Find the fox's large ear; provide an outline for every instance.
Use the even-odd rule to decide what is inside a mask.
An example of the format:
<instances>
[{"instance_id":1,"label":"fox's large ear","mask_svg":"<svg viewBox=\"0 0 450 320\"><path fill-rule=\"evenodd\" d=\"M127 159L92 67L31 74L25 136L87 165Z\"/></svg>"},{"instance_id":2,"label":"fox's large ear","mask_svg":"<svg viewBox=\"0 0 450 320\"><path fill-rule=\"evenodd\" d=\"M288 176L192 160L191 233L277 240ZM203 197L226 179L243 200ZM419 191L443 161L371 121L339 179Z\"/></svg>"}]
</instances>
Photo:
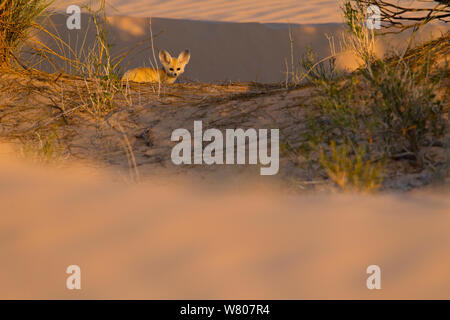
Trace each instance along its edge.
<instances>
[{"instance_id":1,"label":"fox's large ear","mask_svg":"<svg viewBox=\"0 0 450 320\"><path fill-rule=\"evenodd\" d=\"M159 53L159 57L162 64L165 65L169 65L171 62L172 58L170 54L165 50L161 50Z\"/></svg>"},{"instance_id":2,"label":"fox's large ear","mask_svg":"<svg viewBox=\"0 0 450 320\"><path fill-rule=\"evenodd\" d=\"M190 58L190 54L189 50L186 50L181 53L180 54L178 57L178 61L183 64L187 64L189 62Z\"/></svg>"}]
</instances>

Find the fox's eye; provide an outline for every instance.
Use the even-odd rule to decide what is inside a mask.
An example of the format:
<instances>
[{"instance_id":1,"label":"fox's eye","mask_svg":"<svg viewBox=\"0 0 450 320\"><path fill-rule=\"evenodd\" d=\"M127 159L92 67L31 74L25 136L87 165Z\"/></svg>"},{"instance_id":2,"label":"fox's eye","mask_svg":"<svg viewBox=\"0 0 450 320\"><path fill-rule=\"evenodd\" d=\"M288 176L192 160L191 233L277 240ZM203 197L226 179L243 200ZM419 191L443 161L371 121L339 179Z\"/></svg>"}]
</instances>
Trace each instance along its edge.
<instances>
[{"instance_id":1,"label":"fox's eye","mask_svg":"<svg viewBox=\"0 0 450 320\"><path fill-rule=\"evenodd\" d=\"M174 69L172 68L170 68L170 71L174 71Z\"/></svg>"},{"instance_id":2,"label":"fox's eye","mask_svg":"<svg viewBox=\"0 0 450 320\"><path fill-rule=\"evenodd\" d=\"M181 70L179 69L181 68L177 68L177 71Z\"/></svg>"}]
</instances>

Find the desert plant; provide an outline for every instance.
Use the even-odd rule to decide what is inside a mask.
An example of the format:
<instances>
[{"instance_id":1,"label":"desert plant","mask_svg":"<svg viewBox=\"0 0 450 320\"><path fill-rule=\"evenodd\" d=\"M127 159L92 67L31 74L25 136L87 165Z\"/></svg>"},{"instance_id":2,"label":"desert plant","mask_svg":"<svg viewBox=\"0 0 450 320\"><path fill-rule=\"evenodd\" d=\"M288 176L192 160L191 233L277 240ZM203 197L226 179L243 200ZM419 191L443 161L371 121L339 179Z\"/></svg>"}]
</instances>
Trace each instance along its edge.
<instances>
[{"instance_id":1,"label":"desert plant","mask_svg":"<svg viewBox=\"0 0 450 320\"><path fill-rule=\"evenodd\" d=\"M53 126L50 130L46 130L42 129L38 130L31 135L27 137L22 137L21 153L24 158L32 161L39 164L43 164L56 163L66 157L65 152L65 148L61 145L60 140L58 134L58 126Z\"/></svg>"},{"instance_id":2,"label":"desert plant","mask_svg":"<svg viewBox=\"0 0 450 320\"><path fill-rule=\"evenodd\" d=\"M363 74L370 84L371 108L373 114L378 122L378 128L385 141L388 154L392 156L394 151L391 146L396 146L397 151L410 153L415 157L417 164L422 165L421 147L427 138L432 140L443 135L445 128L445 123L442 104L436 97L437 83L430 78L429 66L428 62L415 70L401 59L392 64L381 61L370 70L364 70Z\"/></svg>"},{"instance_id":3,"label":"desert plant","mask_svg":"<svg viewBox=\"0 0 450 320\"><path fill-rule=\"evenodd\" d=\"M374 29L369 29L366 24L367 17L366 16L366 7L358 0L345 1L342 8L345 23L347 27L347 34L344 34L342 38L342 43L344 48L354 53L361 61L365 67L370 67L370 63L376 59L375 52L375 34Z\"/></svg>"},{"instance_id":4,"label":"desert plant","mask_svg":"<svg viewBox=\"0 0 450 320\"><path fill-rule=\"evenodd\" d=\"M307 46L306 51L300 57L300 58L296 64L295 61L293 46L293 39L291 30L289 28L290 48L291 46L290 57L290 67L287 59L285 59L286 71L286 79L285 84L287 88L290 85L296 86L302 84L305 80L310 83L314 83L316 81L330 81L337 78L341 75L336 66L336 56L337 56L334 37L326 35L329 42L330 55L321 59L318 58L318 54L309 46Z\"/></svg>"},{"instance_id":5,"label":"desert plant","mask_svg":"<svg viewBox=\"0 0 450 320\"><path fill-rule=\"evenodd\" d=\"M444 105L438 98L438 93L442 92L448 82L448 65L437 65L436 60L448 51L448 34L422 45L424 49L418 57L416 48L381 59L374 54L375 33L366 27L364 9L360 1L347 1L343 8L349 32L345 38L344 49L350 49L362 61L356 72L339 77L327 77L318 69L316 74L310 72L309 78L314 85L317 93L313 102L314 108L309 109L306 117L307 129L304 133L302 149L314 153L306 160L310 163L316 161L318 152L320 163L331 180L343 189L366 191L375 190L380 187L382 180L381 173L385 163L372 159L384 159L389 160L407 159L418 168L435 167L427 155L430 145L441 145L447 126ZM314 64L314 55L310 54L303 59L306 69Z\"/></svg>"},{"instance_id":6,"label":"desert plant","mask_svg":"<svg viewBox=\"0 0 450 320\"><path fill-rule=\"evenodd\" d=\"M336 66L336 59L335 55L332 49L332 54L328 57L322 60L318 60L317 54L311 47L307 47L306 52L301 56L299 64L300 64L301 76L297 77L297 81L307 79L312 83L319 81L330 82L338 77L338 72ZM330 47L332 44L330 41Z\"/></svg>"},{"instance_id":7,"label":"desert plant","mask_svg":"<svg viewBox=\"0 0 450 320\"><path fill-rule=\"evenodd\" d=\"M375 164L373 160L367 158L367 152L364 148L360 147L354 152L350 152L351 149L345 143L337 147L334 142L332 142L328 153L322 149L320 156L320 163L326 171L329 178L337 185L344 190L364 192L373 192L380 188L383 179L382 174L382 168L381 164Z\"/></svg>"},{"instance_id":8,"label":"desert plant","mask_svg":"<svg viewBox=\"0 0 450 320\"><path fill-rule=\"evenodd\" d=\"M36 20L41 16L53 1L51 0L2 0L0 4L0 67L5 67L9 66L13 58L17 61L15 53L30 35L31 30L37 26Z\"/></svg>"},{"instance_id":9,"label":"desert plant","mask_svg":"<svg viewBox=\"0 0 450 320\"><path fill-rule=\"evenodd\" d=\"M75 60L80 73L85 79L86 89L89 102L87 103L91 106L90 111L99 116L103 115L114 107L114 99L116 95L122 91L122 85L120 80L117 60L111 55L110 50L112 45L108 40L108 21L106 15L106 0L98 0L98 6L95 10L88 6L84 6L84 9L88 11L95 28L96 34L94 43L90 47L82 56L77 56Z\"/></svg>"},{"instance_id":10,"label":"desert plant","mask_svg":"<svg viewBox=\"0 0 450 320\"><path fill-rule=\"evenodd\" d=\"M353 145L357 145L363 140L367 140L366 128L369 127L369 114L368 109L365 105L365 97L356 96L361 89L358 78L355 75L345 79L327 81L322 79L314 82L318 91L318 94L314 101L314 105L317 107L313 117L322 125L316 129L316 134L320 135L325 143L329 143L333 140L340 141L346 140Z\"/></svg>"},{"instance_id":11,"label":"desert plant","mask_svg":"<svg viewBox=\"0 0 450 320\"><path fill-rule=\"evenodd\" d=\"M421 147L426 138L441 137L445 129L445 124L441 102L436 99L437 82L430 76L432 63L430 52L421 56L419 65L408 64L405 57L409 49L400 54L395 54L388 59L377 58L373 52L375 35L373 31L368 29L365 23L365 5L367 1L354 0L345 2L343 11L349 34L347 45L364 63L359 70L366 82L367 96L365 100L370 109L375 131L371 135L381 135L385 143L384 147L390 157L397 152L412 154L418 165L423 166Z\"/></svg>"},{"instance_id":12,"label":"desert plant","mask_svg":"<svg viewBox=\"0 0 450 320\"><path fill-rule=\"evenodd\" d=\"M377 6L380 11L380 17L382 21L382 27L386 28L390 28L391 32L396 33L412 28L416 30L425 24L435 20L446 22L450 21L450 0L423 0L402 4L396 0L352 0L352 2L357 2L367 7L372 6Z\"/></svg>"}]
</instances>

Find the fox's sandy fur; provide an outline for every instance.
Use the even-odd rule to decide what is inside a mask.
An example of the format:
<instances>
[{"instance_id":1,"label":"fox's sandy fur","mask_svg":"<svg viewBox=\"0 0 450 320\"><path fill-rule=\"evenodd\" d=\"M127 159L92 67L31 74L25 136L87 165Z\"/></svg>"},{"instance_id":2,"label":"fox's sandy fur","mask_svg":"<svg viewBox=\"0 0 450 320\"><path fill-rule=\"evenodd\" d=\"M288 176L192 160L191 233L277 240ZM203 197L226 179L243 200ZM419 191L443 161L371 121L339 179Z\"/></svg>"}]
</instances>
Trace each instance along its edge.
<instances>
[{"instance_id":1,"label":"fox's sandy fur","mask_svg":"<svg viewBox=\"0 0 450 320\"><path fill-rule=\"evenodd\" d=\"M189 50L183 51L177 58L173 57L165 50L161 50L159 53L159 58L164 68L159 69L147 68L143 67L129 70L124 74L122 80L126 81L158 83L159 82L166 84L171 84L175 82L179 75L183 73L185 68L188 63L190 59L190 54Z\"/></svg>"}]
</instances>

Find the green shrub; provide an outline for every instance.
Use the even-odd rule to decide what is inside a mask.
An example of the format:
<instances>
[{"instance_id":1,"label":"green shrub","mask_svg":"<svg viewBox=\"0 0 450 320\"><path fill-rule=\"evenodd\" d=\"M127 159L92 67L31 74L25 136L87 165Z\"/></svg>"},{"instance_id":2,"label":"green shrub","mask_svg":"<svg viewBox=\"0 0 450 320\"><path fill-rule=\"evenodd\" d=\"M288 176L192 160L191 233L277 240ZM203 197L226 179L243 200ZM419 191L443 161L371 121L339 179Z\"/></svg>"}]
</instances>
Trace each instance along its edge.
<instances>
[{"instance_id":1,"label":"green shrub","mask_svg":"<svg viewBox=\"0 0 450 320\"><path fill-rule=\"evenodd\" d=\"M429 64L425 63L416 70L400 59L395 63L390 64L380 61L370 69L363 70L363 75L370 85L370 92L371 110L377 122L377 129L385 141L388 154L391 155L396 152L406 152L415 155L417 164L422 165L421 148L427 138L433 140L441 137L445 130L445 123L442 104L436 97L437 83L430 78Z\"/></svg>"},{"instance_id":2,"label":"green shrub","mask_svg":"<svg viewBox=\"0 0 450 320\"><path fill-rule=\"evenodd\" d=\"M329 178L341 188L348 191L369 192L373 192L380 188L383 179L382 174L382 167L380 164L376 164L371 160L367 158L367 152L364 148L360 147L354 152L350 152L349 145L343 144L337 147L334 142L332 142L328 153L322 149L320 156L320 164L326 171Z\"/></svg>"}]
</instances>

